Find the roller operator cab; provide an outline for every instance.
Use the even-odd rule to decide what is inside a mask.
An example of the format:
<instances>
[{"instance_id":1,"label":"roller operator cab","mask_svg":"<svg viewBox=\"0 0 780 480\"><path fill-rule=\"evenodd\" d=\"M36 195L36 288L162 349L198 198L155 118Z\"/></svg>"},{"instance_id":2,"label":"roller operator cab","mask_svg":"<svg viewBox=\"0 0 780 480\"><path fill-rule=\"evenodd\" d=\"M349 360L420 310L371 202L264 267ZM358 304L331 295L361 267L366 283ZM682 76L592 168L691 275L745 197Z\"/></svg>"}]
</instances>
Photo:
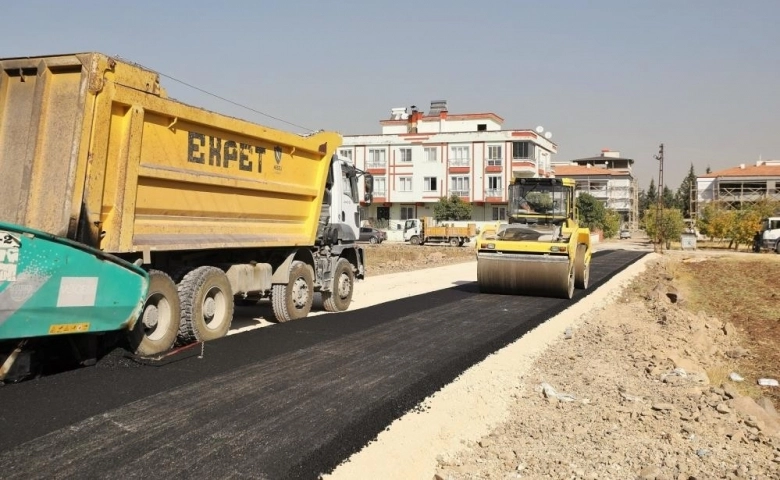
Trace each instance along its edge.
<instances>
[{"instance_id":1,"label":"roller operator cab","mask_svg":"<svg viewBox=\"0 0 780 480\"><path fill-rule=\"evenodd\" d=\"M587 289L591 253L590 234L588 228L579 228L577 224L574 181L570 179L550 178L519 178L508 187L508 205L506 221L485 227L477 239L478 283L481 291L485 293L519 294L571 298L575 287Z\"/></svg>"}]
</instances>

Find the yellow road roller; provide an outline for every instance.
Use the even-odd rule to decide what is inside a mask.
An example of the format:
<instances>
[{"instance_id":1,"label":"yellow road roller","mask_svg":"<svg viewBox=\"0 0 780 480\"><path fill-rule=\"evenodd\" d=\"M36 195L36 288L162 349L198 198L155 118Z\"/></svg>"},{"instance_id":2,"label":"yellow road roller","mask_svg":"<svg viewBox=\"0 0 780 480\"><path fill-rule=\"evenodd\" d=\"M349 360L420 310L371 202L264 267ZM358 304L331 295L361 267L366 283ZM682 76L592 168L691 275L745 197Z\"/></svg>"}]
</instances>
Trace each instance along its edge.
<instances>
[{"instance_id":1,"label":"yellow road roller","mask_svg":"<svg viewBox=\"0 0 780 480\"><path fill-rule=\"evenodd\" d=\"M590 232L588 228L580 228L577 223L574 180L565 178L516 178L508 188L507 219L484 227L477 238L477 276L480 292L485 293L572 298L575 288L586 289L588 285L591 254Z\"/></svg>"}]
</instances>

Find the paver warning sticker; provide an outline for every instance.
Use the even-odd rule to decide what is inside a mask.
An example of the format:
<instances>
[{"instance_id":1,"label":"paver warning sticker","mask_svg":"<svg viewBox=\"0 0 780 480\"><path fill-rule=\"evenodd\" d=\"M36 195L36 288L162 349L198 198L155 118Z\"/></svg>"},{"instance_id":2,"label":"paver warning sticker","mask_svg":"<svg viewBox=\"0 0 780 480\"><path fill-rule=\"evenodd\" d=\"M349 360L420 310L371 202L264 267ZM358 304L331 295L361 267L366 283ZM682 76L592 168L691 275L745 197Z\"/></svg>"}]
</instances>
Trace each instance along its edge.
<instances>
[{"instance_id":1,"label":"paver warning sticker","mask_svg":"<svg viewBox=\"0 0 780 480\"><path fill-rule=\"evenodd\" d=\"M16 281L17 272L19 257L19 249L20 241L13 234L4 231L0 231L0 282Z\"/></svg>"}]
</instances>

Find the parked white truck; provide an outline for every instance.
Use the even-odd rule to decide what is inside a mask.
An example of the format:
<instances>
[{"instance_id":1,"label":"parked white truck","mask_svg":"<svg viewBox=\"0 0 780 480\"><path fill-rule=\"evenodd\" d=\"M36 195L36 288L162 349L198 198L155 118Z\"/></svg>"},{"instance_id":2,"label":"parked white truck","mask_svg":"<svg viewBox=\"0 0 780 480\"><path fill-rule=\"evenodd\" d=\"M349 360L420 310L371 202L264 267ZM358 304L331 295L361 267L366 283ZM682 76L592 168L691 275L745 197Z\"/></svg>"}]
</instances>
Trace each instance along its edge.
<instances>
[{"instance_id":1,"label":"parked white truck","mask_svg":"<svg viewBox=\"0 0 780 480\"><path fill-rule=\"evenodd\" d=\"M780 255L780 216L775 216L762 219L761 229L756 240L754 243L754 251L759 251L762 249L769 250L773 250Z\"/></svg>"}]
</instances>

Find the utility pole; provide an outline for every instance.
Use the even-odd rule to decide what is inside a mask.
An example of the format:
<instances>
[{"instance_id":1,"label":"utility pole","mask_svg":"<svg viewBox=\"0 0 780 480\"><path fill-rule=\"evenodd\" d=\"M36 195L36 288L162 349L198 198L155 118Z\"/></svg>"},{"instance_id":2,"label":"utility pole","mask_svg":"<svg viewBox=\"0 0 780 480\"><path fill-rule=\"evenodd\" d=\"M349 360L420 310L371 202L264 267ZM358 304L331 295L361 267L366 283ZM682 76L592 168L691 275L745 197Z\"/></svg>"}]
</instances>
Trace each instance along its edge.
<instances>
[{"instance_id":1,"label":"utility pole","mask_svg":"<svg viewBox=\"0 0 780 480\"><path fill-rule=\"evenodd\" d=\"M656 233L658 241L658 248L654 247L654 251L663 250L660 226L661 226L661 213L663 206L664 187L663 182L664 145L661 142L658 155L654 156L655 159L659 161L659 175L657 200L656 223Z\"/></svg>"}]
</instances>

